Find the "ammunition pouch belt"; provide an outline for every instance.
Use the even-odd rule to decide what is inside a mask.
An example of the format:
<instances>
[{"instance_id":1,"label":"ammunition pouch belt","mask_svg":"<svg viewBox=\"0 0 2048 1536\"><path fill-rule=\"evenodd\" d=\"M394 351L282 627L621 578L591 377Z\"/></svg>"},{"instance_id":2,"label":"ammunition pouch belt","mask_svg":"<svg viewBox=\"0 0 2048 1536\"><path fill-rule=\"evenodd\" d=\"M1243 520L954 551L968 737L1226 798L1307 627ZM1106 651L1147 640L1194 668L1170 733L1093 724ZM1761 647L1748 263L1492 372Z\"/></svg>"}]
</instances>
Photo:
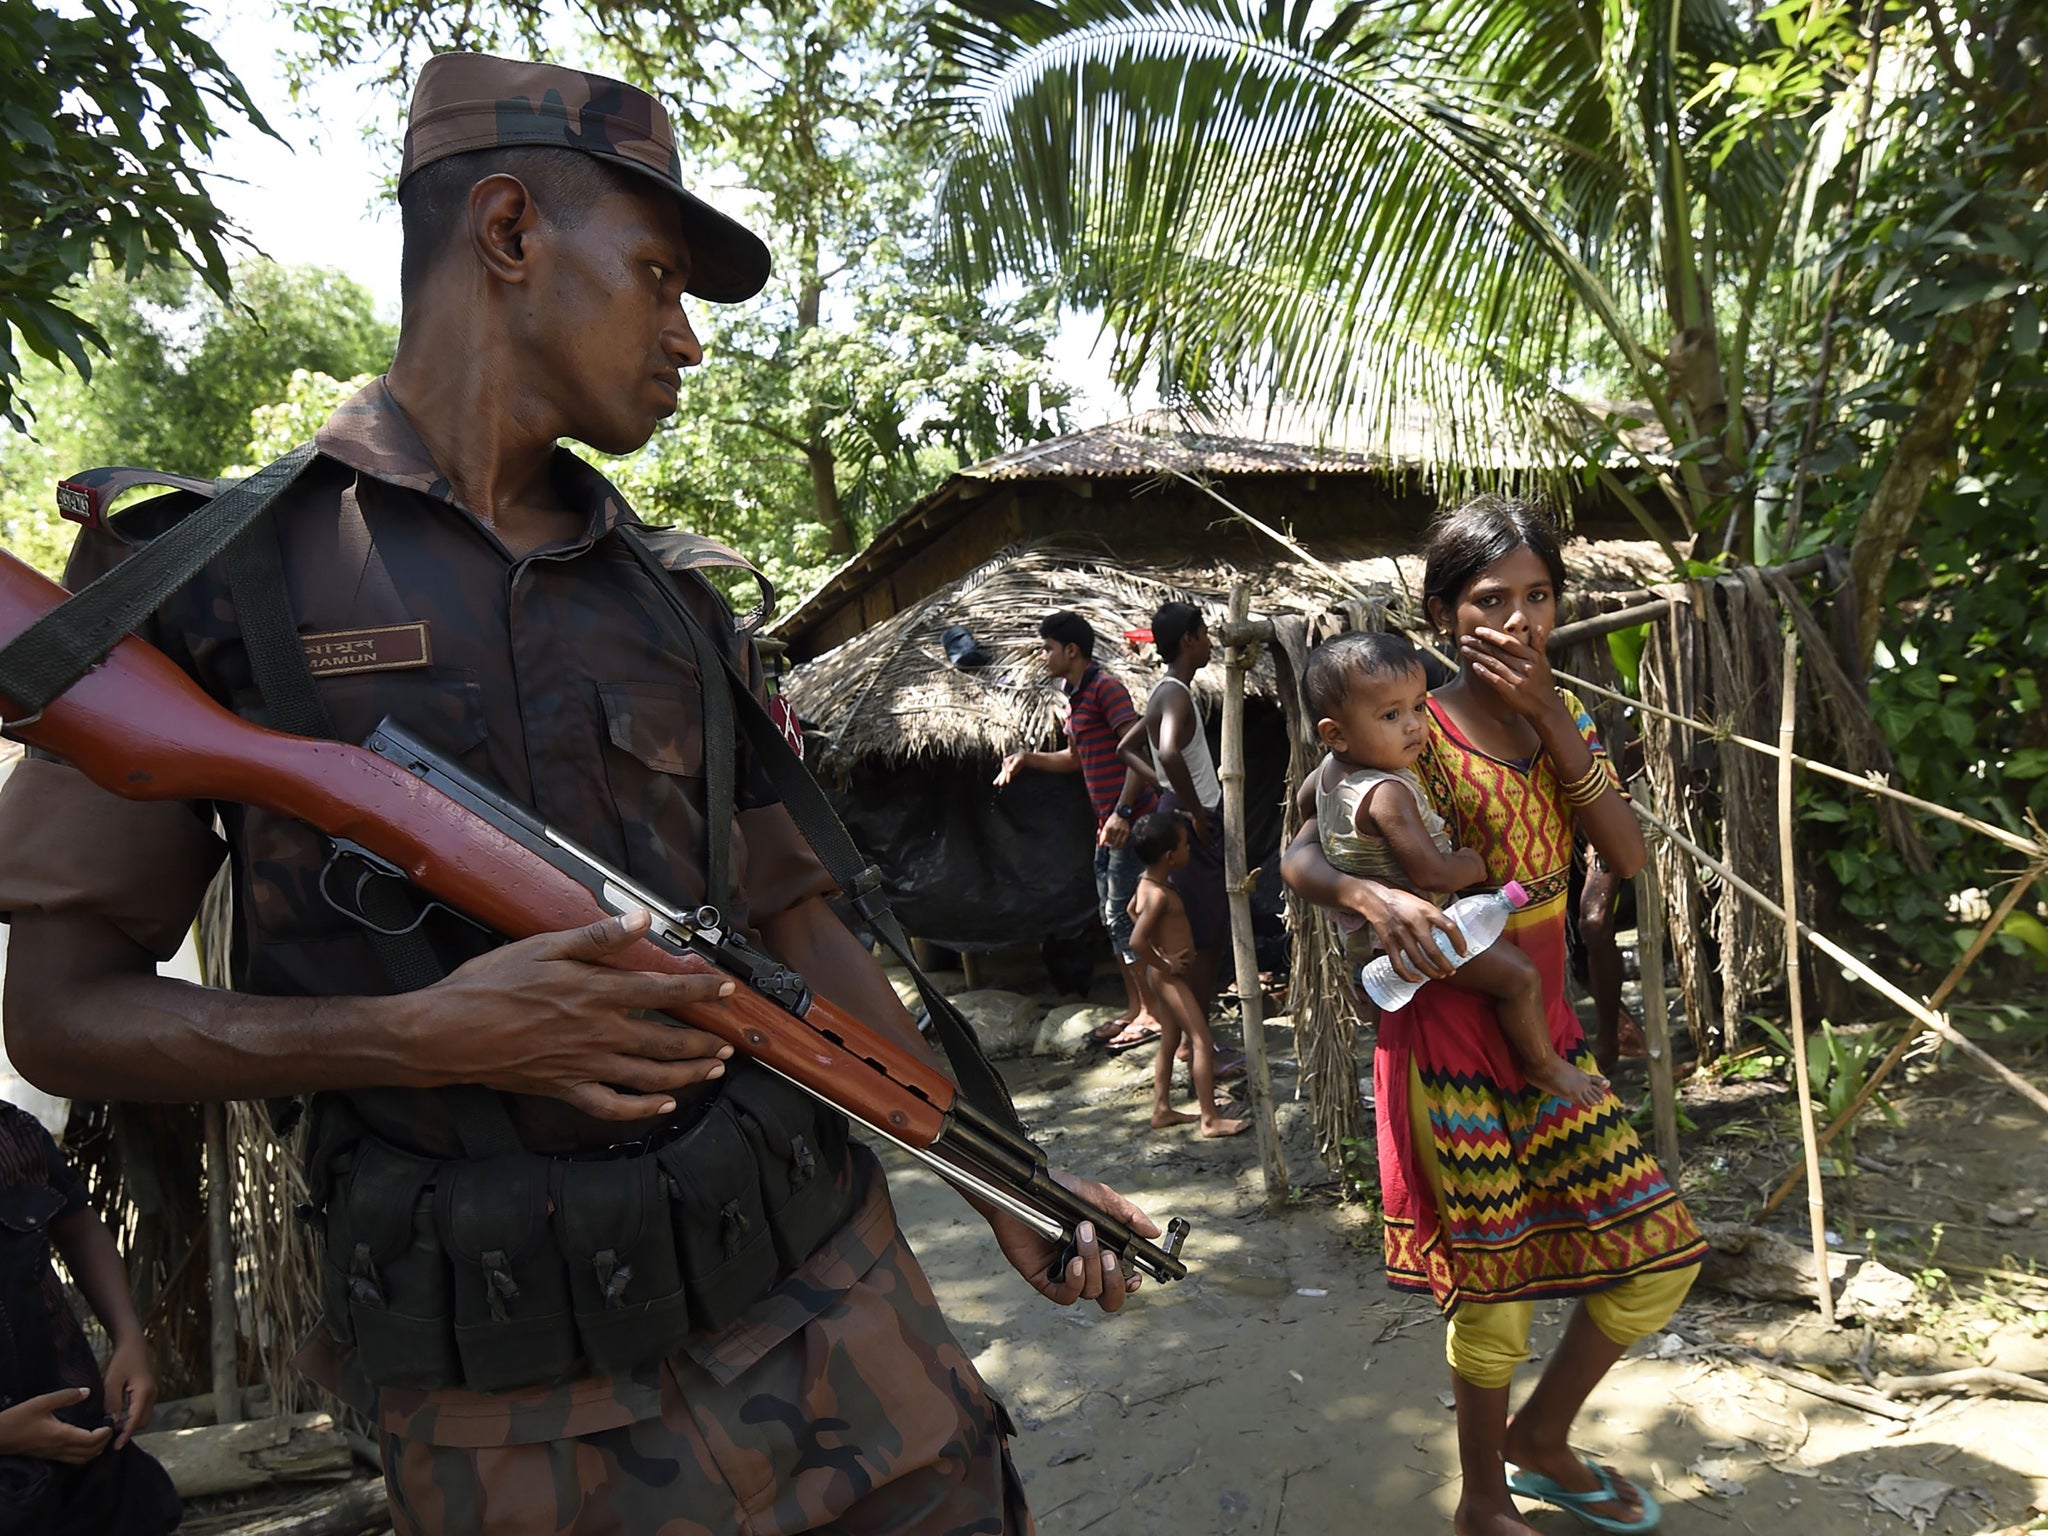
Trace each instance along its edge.
<instances>
[{"instance_id":1,"label":"ammunition pouch belt","mask_svg":"<svg viewBox=\"0 0 2048 1536\"><path fill-rule=\"evenodd\" d=\"M849 1220L861 1193L849 1173L847 1122L751 1062L735 1061L702 1116L681 1133L633 1154L559 1158L529 1152L479 1159L437 1160L410 1153L357 1126L314 1153L313 1188L325 1192L321 1278L326 1327L356 1350L362 1370L379 1387L496 1391L635 1367L675 1353L691 1334L714 1333L729 1325Z\"/></svg>"}]
</instances>

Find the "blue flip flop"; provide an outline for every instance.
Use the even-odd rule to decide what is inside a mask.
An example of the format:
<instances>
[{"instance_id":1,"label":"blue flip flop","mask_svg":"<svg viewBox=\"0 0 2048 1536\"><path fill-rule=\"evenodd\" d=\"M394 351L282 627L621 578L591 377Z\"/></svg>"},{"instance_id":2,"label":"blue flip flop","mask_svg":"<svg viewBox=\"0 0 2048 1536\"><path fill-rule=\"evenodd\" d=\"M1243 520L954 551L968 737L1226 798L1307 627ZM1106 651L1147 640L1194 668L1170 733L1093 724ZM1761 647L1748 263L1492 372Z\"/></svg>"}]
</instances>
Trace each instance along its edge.
<instances>
[{"instance_id":1,"label":"blue flip flop","mask_svg":"<svg viewBox=\"0 0 2048 1536\"><path fill-rule=\"evenodd\" d=\"M1642 1513L1636 1520L1627 1521L1594 1512L1589 1506L1609 1502L1621 1502L1611 1477L1605 1469L1588 1458L1582 1462L1600 1481L1596 1489L1584 1491L1567 1490L1547 1476L1512 1468L1506 1482L1511 1492L1555 1506L1591 1528L1618 1536L1636 1536L1656 1529L1661 1521L1661 1508L1647 1490L1637 1488L1642 1504Z\"/></svg>"}]
</instances>

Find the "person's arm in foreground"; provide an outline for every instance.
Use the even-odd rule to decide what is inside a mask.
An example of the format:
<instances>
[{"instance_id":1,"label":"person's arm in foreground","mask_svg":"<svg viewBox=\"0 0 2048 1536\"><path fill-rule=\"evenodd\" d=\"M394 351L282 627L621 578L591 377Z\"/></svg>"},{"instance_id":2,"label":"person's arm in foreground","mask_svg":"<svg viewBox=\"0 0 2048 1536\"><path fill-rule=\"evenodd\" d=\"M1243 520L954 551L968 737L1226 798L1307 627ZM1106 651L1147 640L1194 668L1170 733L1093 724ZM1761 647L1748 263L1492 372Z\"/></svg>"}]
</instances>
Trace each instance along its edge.
<instances>
[{"instance_id":1,"label":"person's arm in foreground","mask_svg":"<svg viewBox=\"0 0 2048 1536\"><path fill-rule=\"evenodd\" d=\"M0 1411L0 1456L19 1456L77 1466L92 1460L104 1450L115 1432L112 1425L89 1431L55 1417L60 1410L74 1407L90 1395L90 1389L67 1387L25 1400Z\"/></svg>"},{"instance_id":2,"label":"person's arm in foreground","mask_svg":"<svg viewBox=\"0 0 2048 1536\"><path fill-rule=\"evenodd\" d=\"M1432 941L1431 929L1445 931L1460 954L1466 952L1462 930L1441 909L1418 895L1340 872L1329 863L1321 848L1316 821L1306 821L1284 854L1281 869L1283 881L1305 899L1326 908L1350 910L1370 925L1398 974L1410 981L1449 977L1455 970Z\"/></svg>"},{"instance_id":3,"label":"person's arm in foreground","mask_svg":"<svg viewBox=\"0 0 2048 1536\"><path fill-rule=\"evenodd\" d=\"M1583 777L1595 762L1593 751L1557 687L1546 655L1504 631L1483 627L1460 640L1461 660L1472 669L1476 678L1532 724L1562 784L1569 784ZM1647 857L1647 847L1635 814L1615 788L1610 775L1608 786L1593 802L1572 808L1577 822L1603 860L1623 880L1639 872Z\"/></svg>"},{"instance_id":4,"label":"person's arm in foreground","mask_svg":"<svg viewBox=\"0 0 2048 1536\"><path fill-rule=\"evenodd\" d=\"M814 990L924 1060L938 1061L872 955L842 923L822 897L810 897L759 924L766 951L804 976ZM986 1218L1007 1261L1048 1299L1063 1305L1083 1299L1096 1301L1105 1311L1116 1311L1140 1279L1136 1271L1124 1272L1113 1254L1103 1252L1085 1223L1061 1281L1055 1285L1046 1277L1059 1256L1056 1245L1017 1221L970 1198L969 1202ZM1104 1184L1056 1171L1057 1181L1148 1238L1158 1236L1159 1228L1142 1210Z\"/></svg>"},{"instance_id":5,"label":"person's arm in foreground","mask_svg":"<svg viewBox=\"0 0 2048 1536\"><path fill-rule=\"evenodd\" d=\"M645 1018L642 1011L668 1011L728 994L736 984L719 976L680 976L616 970L596 962L645 931L645 913L509 943L468 962L442 981L416 992L387 997L275 998L209 989L157 976L151 953L108 920L90 913L23 910L14 915L5 992L9 1057L32 1083L64 1096L136 1101L203 1102L385 1086L426 1088L473 1082L505 1092L559 1098L600 1119L640 1120L671 1112L676 1091L721 1074L732 1049L710 1033Z\"/></svg>"},{"instance_id":6,"label":"person's arm in foreground","mask_svg":"<svg viewBox=\"0 0 2048 1536\"><path fill-rule=\"evenodd\" d=\"M96 1213L88 1208L75 1211L51 1224L50 1236L77 1286L108 1335L113 1347L104 1370L106 1407L115 1421L116 1435L112 1445L118 1449L149 1424L157 1398L157 1384L139 1319L135 1311L124 1263L109 1229Z\"/></svg>"}]
</instances>

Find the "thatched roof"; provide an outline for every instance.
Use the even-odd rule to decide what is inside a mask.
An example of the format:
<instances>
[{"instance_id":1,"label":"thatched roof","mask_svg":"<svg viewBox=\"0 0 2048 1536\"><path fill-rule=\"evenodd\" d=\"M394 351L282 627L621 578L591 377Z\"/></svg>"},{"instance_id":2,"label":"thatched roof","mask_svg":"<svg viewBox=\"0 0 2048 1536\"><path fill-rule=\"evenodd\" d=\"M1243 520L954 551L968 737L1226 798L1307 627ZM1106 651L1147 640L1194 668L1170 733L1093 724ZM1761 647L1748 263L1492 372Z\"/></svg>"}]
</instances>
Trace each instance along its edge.
<instances>
[{"instance_id":1,"label":"thatched roof","mask_svg":"<svg viewBox=\"0 0 2048 1536\"><path fill-rule=\"evenodd\" d=\"M942 756L989 756L1050 745L1057 729L1056 693L1043 677L1037 626L1044 614L1063 608L1082 614L1098 633L1096 657L1141 696L1157 664L1124 639L1126 630L1147 628L1155 608L1169 600L1191 601L1219 614L1234 581L1247 582L1254 614L1325 613L1347 597L1329 577L1288 556L1250 567L1194 557L1129 564L1099 545L1063 538L1003 549L972 571L789 674L783 688L832 767L866 758L893 761ZM1595 589L1635 588L1662 577L1665 565L1655 544L1577 540L1565 548L1575 583ZM1329 562L1349 586L1413 613L1422 564L1416 555L1387 555ZM949 664L939 639L945 627L966 622L992 660L986 667L963 671ZM1254 694L1272 697L1271 662L1261 662L1247 683ZM1215 697L1222 683L1220 660L1199 679Z\"/></svg>"},{"instance_id":2,"label":"thatched roof","mask_svg":"<svg viewBox=\"0 0 2048 1536\"><path fill-rule=\"evenodd\" d=\"M964 478L999 481L1069 477L1112 478L1155 476L1169 469L1209 477L1273 474L1346 474L1384 472L1408 462L1346 449L1341 439L1329 439L1268 424L1257 436L1242 421L1155 410L1036 443L959 471Z\"/></svg>"}]
</instances>

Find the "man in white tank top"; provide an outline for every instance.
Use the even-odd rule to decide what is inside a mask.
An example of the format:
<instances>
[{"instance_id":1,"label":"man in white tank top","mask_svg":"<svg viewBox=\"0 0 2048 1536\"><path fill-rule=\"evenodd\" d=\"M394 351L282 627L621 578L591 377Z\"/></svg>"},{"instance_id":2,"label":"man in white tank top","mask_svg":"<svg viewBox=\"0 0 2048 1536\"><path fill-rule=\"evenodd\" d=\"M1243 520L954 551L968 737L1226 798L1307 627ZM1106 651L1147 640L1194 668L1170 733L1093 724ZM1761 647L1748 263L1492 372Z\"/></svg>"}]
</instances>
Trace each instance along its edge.
<instances>
[{"instance_id":1,"label":"man in white tank top","mask_svg":"<svg viewBox=\"0 0 2048 1536\"><path fill-rule=\"evenodd\" d=\"M1173 879L1188 914L1197 953L1192 982L1204 1006L1212 1003L1223 950L1229 939L1229 916L1222 866L1222 794L1203 719L1191 687L1194 677L1210 660L1214 646L1199 608L1173 601L1161 607L1152 620L1153 641L1168 671L1152 691L1142 721L1122 741L1124 759L1153 777L1162 789L1161 809L1182 813L1191 822L1190 861Z\"/></svg>"}]
</instances>

